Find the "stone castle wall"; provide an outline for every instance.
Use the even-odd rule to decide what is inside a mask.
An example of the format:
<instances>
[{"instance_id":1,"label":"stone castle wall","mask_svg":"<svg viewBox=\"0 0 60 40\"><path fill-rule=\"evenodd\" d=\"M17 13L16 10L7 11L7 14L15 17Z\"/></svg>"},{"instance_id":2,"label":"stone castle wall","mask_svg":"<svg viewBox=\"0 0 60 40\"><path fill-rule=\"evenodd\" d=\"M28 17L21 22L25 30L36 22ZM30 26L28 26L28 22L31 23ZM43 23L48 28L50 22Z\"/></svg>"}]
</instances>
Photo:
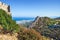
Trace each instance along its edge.
<instances>
[{"instance_id":1,"label":"stone castle wall","mask_svg":"<svg viewBox=\"0 0 60 40\"><path fill-rule=\"evenodd\" d=\"M8 13L6 14L10 14L10 6L4 3L0 2L0 9L2 9Z\"/></svg>"}]
</instances>

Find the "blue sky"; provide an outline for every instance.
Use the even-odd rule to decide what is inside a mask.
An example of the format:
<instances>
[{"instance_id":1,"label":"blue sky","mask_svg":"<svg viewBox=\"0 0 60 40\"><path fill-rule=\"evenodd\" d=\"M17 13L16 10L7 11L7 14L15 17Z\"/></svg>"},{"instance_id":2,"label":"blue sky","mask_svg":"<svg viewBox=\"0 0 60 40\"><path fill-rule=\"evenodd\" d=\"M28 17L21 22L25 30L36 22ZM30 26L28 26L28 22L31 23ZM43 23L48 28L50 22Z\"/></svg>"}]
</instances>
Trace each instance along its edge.
<instances>
[{"instance_id":1,"label":"blue sky","mask_svg":"<svg viewBox=\"0 0 60 40\"><path fill-rule=\"evenodd\" d=\"M9 5L10 5L11 9L12 16L15 17L30 17L43 16L50 16L48 17L55 16L60 16L60 0L0 0L0 1L5 3Z\"/></svg>"}]
</instances>

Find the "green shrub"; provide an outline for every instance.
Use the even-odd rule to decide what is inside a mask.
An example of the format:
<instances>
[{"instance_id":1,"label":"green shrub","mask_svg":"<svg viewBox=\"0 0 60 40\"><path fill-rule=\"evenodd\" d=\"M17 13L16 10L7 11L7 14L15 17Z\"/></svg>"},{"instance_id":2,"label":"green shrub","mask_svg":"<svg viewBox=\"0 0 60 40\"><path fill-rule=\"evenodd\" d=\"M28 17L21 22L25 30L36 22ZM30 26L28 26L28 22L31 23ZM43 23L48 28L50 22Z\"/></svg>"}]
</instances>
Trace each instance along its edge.
<instances>
[{"instance_id":1,"label":"green shrub","mask_svg":"<svg viewBox=\"0 0 60 40\"><path fill-rule=\"evenodd\" d=\"M4 10L0 9L0 24L3 28L3 30L8 31L12 31L17 32L19 29L19 27L14 20L13 21L11 15L8 15Z\"/></svg>"}]
</instances>

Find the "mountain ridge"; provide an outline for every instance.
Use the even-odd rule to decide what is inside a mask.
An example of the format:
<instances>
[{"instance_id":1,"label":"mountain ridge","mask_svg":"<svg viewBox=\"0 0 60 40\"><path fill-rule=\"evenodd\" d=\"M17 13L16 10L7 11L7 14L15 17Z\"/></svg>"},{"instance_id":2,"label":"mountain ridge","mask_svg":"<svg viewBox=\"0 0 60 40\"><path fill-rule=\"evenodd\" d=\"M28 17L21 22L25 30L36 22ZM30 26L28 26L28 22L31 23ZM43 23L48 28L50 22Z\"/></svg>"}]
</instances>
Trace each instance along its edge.
<instances>
[{"instance_id":1,"label":"mountain ridge","mask_svg":"<svg viewBox=\"0 0 60 40\"><path fill-rule=\"evenodd\" d=\"M54 39L52 40L60 40L59 32L60 34L59 30L60 32L60 21L57 21L48 17L39 17L37 16L36 18L29 27L30 28L32 28L41 33L41 35L46 36L52 38Z\"/></svg>"}]
</instances>

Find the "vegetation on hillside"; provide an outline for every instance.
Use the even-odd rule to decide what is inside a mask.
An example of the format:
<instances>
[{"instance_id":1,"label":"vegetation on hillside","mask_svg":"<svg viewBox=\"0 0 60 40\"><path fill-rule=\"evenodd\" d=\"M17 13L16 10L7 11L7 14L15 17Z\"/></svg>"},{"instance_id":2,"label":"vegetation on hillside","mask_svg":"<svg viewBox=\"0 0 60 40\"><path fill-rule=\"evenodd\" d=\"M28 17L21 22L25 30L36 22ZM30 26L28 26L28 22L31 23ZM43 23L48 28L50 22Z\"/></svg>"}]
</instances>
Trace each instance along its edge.
<instances>
[{"instance_id":1,"label":"vegetation on hillside","mask_svg":"<svg viewBox=\"0 0 60 40\"><path fill-rule=\"evenodd\" d=\"M19 28L15 21L13 21L11 15L8 15L4 10L0 9L0 24L3 28L4 31L9 31L13 32L12 31L16 32L20 29Z\"/></svg>"},{"instance_id":2,"label":"vegetation on hillside","mask_svg":"<svg viewBox=\"0 0 60 40\"><path fill-rule=\"evenodd\" d=\"M12 16L7 14L4 10L0 9L0 34L2 32L2 33L10 33L10 32L16 32L19 35L17 36L18 40L47 40L47 39L50 40L50 38L53 38L57 40L60 40L60 21L57 20L57 21L53 19L51 19L47 17L42 17L42 18L39 18L38 22L35 25L34 27L32 27L32 29L29 28L23 27L21 25L16 24L16 22L14 20L12 20ZM27 25L30 25L27 23ZM43 34L41 35L41 34ZM43 36L42 36L43 35Z\"/></svg>"},{"instance_id":3,"label":"vegetation on hillside","mask_svg":"<svg viewBox=\"0 0 60 40\"><path fill-rule=\"evenodd\" d=\"M39 33L36 31L32 29L31 30L23 27L22 26L18 26L14 20L13 21L11 15L8 15L4 10L0 9L0 34L2 32L3 33L7 33L5 34L13 32L12 34L15 33L19 34L17 36L18 40L41 40L41 36L40 33Z\"/></svg>"},{"instance_id":4,"label":"vegetation on hillside","mask_svg":"<svg viewBox=\"0 0 60 40\"><path fill-rule=\"evenodd\" d=\"M38 32L33 29L28 29L24 27L22 28L21 29L19 33L19 37L18 35L19 40L42 40L42 37L39 32Z\"/></svg>"},{"instance_id":5,"label":"vegetation on hillside","mask_svg":"<svg viewBox=\"0 0 60 40\"><path fill-rule=\"evenodd\" d=\"M47 17L44 17L40 18L37 22L34 27L31 27L41 33L44 37L45 36L52 38L56 40L60 40L60 21L57 20L57 21L53 19Z\"/></svg>"}]
</instances>

